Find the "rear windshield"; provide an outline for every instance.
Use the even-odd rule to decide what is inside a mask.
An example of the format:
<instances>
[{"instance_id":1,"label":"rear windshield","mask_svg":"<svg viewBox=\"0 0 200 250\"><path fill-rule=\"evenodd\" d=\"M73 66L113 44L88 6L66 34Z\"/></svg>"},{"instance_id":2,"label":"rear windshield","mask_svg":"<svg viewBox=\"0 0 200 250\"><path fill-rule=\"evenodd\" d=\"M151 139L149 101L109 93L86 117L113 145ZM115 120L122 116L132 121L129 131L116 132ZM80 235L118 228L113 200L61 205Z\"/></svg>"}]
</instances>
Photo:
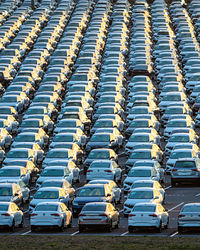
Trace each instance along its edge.
<instances>
[{"instance_id":1,"label":"rear windshield","mask_svg":"<svg viewBox=\"0 0 200 250\"><path fill-rule=\"evenodd\" d=\"M193 161L178 161L177 163L176 161L175 168L195 168L196 166L195 167L195 162Z\"/></svg>"},{"instance_id":2,"label":"rear windshield","mask_svg":"<svg viewBox=\"0 0 200 250\"><path fill-rule=\"evenodd\" d=\"M88 205L90 206L85 206L82 211L105 211L106 207L106 205Z\"/></svg>"},{"instance_id":3,"label":"rear windshield","mask_svg":"<svg viewBox=\"0 0 200 250\"><path fill-rule=\"evenodd\" d=\"M58 205L38 205L35 210L38 211L57 211L58 207Z\"/></svg>"},{"instance_id":4,"label":"rear windshield","mask_svg":"<svg viewBox=\"0 0 200 250\"><path fill-rule=\"evenodd\" d=\"M155 212L155 208L157 207L153 206L149 206L145 205L146 206L142 205L140 206L135 206L132 211L137 212Z\"/></svg>"}]
</instances>

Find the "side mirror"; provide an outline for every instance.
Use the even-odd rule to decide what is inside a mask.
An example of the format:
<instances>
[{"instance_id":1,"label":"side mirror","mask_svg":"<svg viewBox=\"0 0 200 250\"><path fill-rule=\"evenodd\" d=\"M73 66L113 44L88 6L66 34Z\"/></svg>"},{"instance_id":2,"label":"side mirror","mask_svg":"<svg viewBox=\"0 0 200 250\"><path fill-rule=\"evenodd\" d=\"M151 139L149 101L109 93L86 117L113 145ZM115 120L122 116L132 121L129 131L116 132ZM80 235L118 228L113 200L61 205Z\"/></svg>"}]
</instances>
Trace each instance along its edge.
<instances>
[{"instance_id":1,"label":"side mirror","mask_svg":"<svg viewBox=\"0 0 200 250\"><path fill-rule=\"evenodd\" d=\"M108 192L107 197L111 196L110 192L109 194Z\"/></svg>"},{"instance_id":2,"label":"side mirror","mask_svg":"<svg viewBox=\"0 0 200 250\"><path fill-rule=\"evenodd\" d=\"M62 196L59 198L60 200L65 199L65 198L66 197Z\"/></svg>"},{"instance_id":3,"label":"side mirror","mask_svg":"<svg viewBox=\"0 0 200 250\"><path fill-rule=\"evenodd\" d=\"M154 200L155 199L159 199L159 196L155 196Z\"/></svg>"}]
</instances>

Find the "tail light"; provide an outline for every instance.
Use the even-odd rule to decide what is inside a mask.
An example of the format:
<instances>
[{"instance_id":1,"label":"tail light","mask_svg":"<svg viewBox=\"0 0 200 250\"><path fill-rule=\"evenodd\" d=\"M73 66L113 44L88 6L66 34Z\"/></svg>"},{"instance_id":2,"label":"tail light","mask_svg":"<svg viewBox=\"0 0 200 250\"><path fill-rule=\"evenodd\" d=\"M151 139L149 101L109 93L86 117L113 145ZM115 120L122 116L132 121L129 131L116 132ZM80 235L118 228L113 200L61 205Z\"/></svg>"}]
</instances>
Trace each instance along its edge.
<instances>
[{"instance_id":1,"label":"tail light","mask_svg":"<svg viewBox=\"0 0 200 250\"><path fill-rule=\"evenodd\" d=\"M59 217L61 215L57 213L53 213L53 214L50 215L53 216Z\"/></svg>"},{"instance_id":2,"label":"tail light","mask_svg":"<svg viewBox=\"0 0 200 250\"><path fill-rule=\"evenodd\" d=\"M38 215L39 214L33 213L29 216L33 217Z\"/></svg>"},{"instance_id":3,"label":"tail light","mask_svg":"<svg viewBox=\"0 0 200 250\"><path fill-rule=\"evenodd\" d=\"M150 214L149 216L153 217L157 217L157 215L155 214Z\"/></svg>"},{"instance_id":4,"label":"tail light","mask_svg":"<svg viewBox=\"0 0 200 250\"><path fill-rule=\"evenodd\" d=\"M178 218L181 218L185 216L186 215L180 214L179 213Z\"/></svg>"},{"instance_id":5,"label":"tail light","mask_svg":"<svg viewBox=\"0 0 200 250\"><path fill-rule=\"evenodd\" d=\"M175 169L170 170L173 172L177 171L177 169L173 168Z\"/></svg>"},{"instance_id":6,"label":"tail light","mask_svg":"<svg viewBox=\"0 0 200 250\"><path fill-rule=\"evenodd\" d=\"M134 214L129 214L128 217L133 217L137 215Z\"/></svg>"},{"instance_id":7,"label":"tail light","mask_svg":"<svg viewBox=\"0 0 200 250\"><path fill-rule=\"evenodd\" d=\"M92 170L87 170L87 172L92 172Z\"/></svg>"},{"instance_id":8,"label":"tail light","mask_svg":"<svg viewBox=\"0 0 200 250\"><path fill-rule=\"evenodd\" d=\"M191 169L191 171L199 172L199 170L195 168L196 169Z\"/></svg>"},{"instance_id":9,"label":"tail light","mask_svg":"<svg viewBox=\"0 0 200 250\"><path fill-rule=\"evenodd\" d=\"M111 172L113 171L111 170L104 170L104 172L112 173Z\"/></svg>"},{"instance_id":10,"label":"tail light","mask_svg":"<svg viewBox=\"0 0 200 250\"><path fill-rule=\"evenodd\" d=\"M10 216L10 214L8 213L4 213L0 215L6 216Z\"/></svg>"}]
</instances>

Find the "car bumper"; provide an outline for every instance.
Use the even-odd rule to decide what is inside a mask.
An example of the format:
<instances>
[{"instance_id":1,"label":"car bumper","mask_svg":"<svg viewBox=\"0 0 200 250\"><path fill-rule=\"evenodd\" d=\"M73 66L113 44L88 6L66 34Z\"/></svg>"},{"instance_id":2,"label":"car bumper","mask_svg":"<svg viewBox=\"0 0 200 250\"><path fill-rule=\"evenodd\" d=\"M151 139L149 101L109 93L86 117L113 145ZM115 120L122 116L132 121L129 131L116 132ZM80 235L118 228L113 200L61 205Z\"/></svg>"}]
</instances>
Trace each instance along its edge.
<instances>
[{"instance_id":1,"label":"car bumper","mask_svg":"<svg viewBox=\"0 0 200 250\"><path fill-rule=\"evenodd\" d=\"M128 227L132 227L137 228L135 227L140 228L159 228L160 222L158 219L157 221L147 222L140 222L128 221Z\"/></svg>"}]
</instances>

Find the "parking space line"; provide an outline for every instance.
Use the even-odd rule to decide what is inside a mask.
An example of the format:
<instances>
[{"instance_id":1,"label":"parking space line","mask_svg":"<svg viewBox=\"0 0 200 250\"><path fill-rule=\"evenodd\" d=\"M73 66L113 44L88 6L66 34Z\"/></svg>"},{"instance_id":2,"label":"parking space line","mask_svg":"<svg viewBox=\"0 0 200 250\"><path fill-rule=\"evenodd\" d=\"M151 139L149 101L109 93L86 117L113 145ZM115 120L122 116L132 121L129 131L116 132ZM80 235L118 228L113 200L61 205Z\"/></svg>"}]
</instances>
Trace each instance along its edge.
<instances>
[{"instance_id":1,"label":"parking space line","mask_svg":"<svg viewBox=\"0 0 200 250\"><path fill-rule=\"evenodd\" d=\"M169 236L172 237L173 237L177 235L179 233L177 232L176 232L171 235Z\"/></svg>"},{"instance_id":2,"label":"parking space line","mask_svg":"<svg viewBox=\"0 0 200 250\"><path fill-rule=\"evenodd\" d=\"M30 233L32 231L30 230L26 232L21 234L22 235L26 235Z\"/></svg>"},{"instance_id":3,"label":"parking space line","mask_svg":"<svg viewBox=\"0 0 200 250\"><path fill-rule=\"evenodd\" d=\"M184 202L181 203L172 208L168 210L168 213L180 206L184 204Z\"/></svg>"},{"instance_id":4,"label":"parking space line","mask_svg":"<svg viewBox=\"0 0 200 250\"><path fill-rule=\"evenodd\" d=\"M194 196L196 197L200 196L200 193L199 193Z\"/></svg>"},{"instance_id":5,"label":"parking space line","mask_svg":"<svg viewBox=\"0 0 200 250\"><path fill-rule=\"evenodd\" d=\"M73 236L79 233L79 231L77 231L73 233L70 235Z\"/></svg>"},{"instance_id":6,"label":"parking space line","mask_svg":"<svg viewBox=\"0 0 200 250\"><path fill-rule=\"evenodd\" d=\"M121 234L120 236L124 236L129 233L128 231L126 232Z\"/></svg>"},{"instance_id":7,"label":"parking space line","mask_svg":"<svg viewBox=\"0 0 200 250\"><path fill-rule=\"evenodd\" d=\"M122 209L118 211L120 212L119 213L123 212L123 209Z\"/></svg>"},{"instance_id":8,"label":"parking space line","mask_svg":"<svg viewBox=\"0 0 200 250\"><path fill-rule=\"evenodd\" d=\"M23 211L23 213L28 213L29 211L30 210L27 210Z\"/></svg>"},{"instance_id":9,"label":"parking space line","mask_svg":"<svg viewBox=\"0 0 200 250\"><path fill-rule=\"evenodd\" d=\"M163 189L166 190L167 190L173 186L169 186L165 188Z\"/></svg>"}]
</instances>

